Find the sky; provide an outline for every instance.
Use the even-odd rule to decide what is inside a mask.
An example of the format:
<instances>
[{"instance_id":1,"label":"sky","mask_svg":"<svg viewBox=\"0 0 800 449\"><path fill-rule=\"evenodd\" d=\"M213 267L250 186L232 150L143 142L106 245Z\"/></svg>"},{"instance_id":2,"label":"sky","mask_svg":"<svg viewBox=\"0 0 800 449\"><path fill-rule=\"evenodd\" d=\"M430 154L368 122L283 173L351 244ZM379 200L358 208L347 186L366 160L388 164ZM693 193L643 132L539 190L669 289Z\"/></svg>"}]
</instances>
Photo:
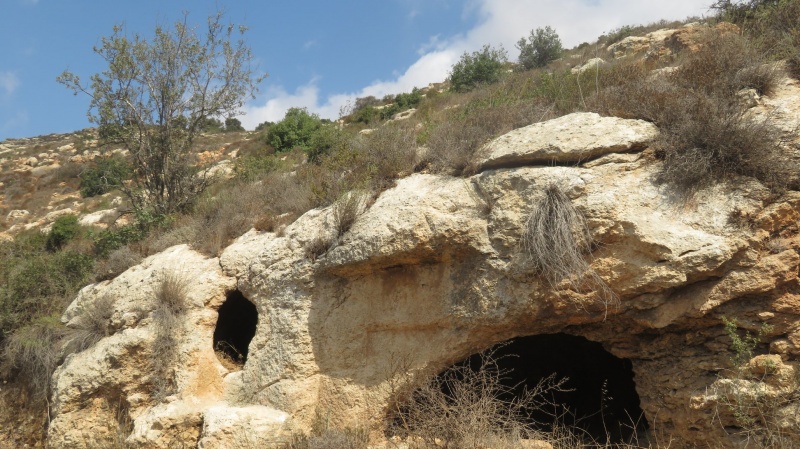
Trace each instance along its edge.
<instances>
[{"instance_id":1,"label":"sky","mask_svg":"<svg viewBox=\"0 0 800 449\"><path fill-rule=\"evenodd\" d=\"M238 117L248 130L265 121L279 121L289 107L304 107L324 118L337 119L342 107L360 97L400 93L446 79L450 68L463 53L478 50L485 44L504 47L513 61L519 56L514 44L534 29L549 25L556 30L566 48L594 40L601 34L624 25L646 24L662 19L672 20L708 15L710 0L293 0L0 0L3 9L0 31L0 140L76 131L93 125L87 120L88 96L76 96L54 80L67 68L84 79L104 70L103 60L91 50L103 36L110 35L115 24L123 24L128 32L148 35L157 24L172 24L188 13L188 24L202 25L210 14L222 9L228 21L248 27L245 38L252 51L254 67L269 76L261 83L255 99L248 100Z\"/></svg>"}]
</instances>

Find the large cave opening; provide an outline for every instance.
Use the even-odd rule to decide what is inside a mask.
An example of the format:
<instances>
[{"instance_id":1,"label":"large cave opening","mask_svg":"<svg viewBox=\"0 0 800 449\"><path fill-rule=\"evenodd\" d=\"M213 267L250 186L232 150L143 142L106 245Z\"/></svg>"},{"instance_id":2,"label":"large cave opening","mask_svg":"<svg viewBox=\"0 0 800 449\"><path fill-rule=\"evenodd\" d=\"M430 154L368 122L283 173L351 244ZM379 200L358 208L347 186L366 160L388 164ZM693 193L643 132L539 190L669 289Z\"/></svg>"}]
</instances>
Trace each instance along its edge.
<instances>
[{"instance_id":1,"label":"large cave opening","mask_svg":"<svg viewBox=\"0 0 800 449\"><path fill-rule=\"evenodd\" d=\"M560 389L548 391L545 396L546 403L537 405L534 409L526 409L524 414L530 425L538 430L549 432L557 426L571 430L575 435L583 439L600 443L625 443L643 436L649 425L641 409L630 360L618 358L606 351L600 343L590 341L582 337L560 333L522 337L499 344L488 351L500 375L503 399L510 400L536 387L539 382L551 375L556 379L566 379ZM485 365L485 352L473 355L453 367L467 367L474 371ZM442 383L443 393L448 394L449 387Z\"/></svg>"},{"instance_id":2,"label":"large cave opening","mask_svg":"<svg viewBox=\"0 0 800 449\"><path fill-rule=\"evenodd\" d=\"M258 318L256 306L251 302L237 289L228 293L225 301L219 308L217 322L213 336L213 346L215 351L223 364L230 365L230 362L240 367L247 360L249 344L255 334Z\"/></svg>"}]
</instances>

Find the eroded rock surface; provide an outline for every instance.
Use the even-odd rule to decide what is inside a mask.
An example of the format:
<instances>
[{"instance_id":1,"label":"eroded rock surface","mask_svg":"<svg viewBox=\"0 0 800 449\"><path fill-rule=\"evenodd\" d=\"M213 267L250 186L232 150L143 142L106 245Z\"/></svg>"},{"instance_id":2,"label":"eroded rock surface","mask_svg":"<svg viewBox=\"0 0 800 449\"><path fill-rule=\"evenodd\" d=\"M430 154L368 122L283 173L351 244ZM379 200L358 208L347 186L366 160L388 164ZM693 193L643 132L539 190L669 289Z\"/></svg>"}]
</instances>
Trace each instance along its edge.
<instances>
[{"instance_id":1,"label":"eroded rock surface","mask_svg":"<svg viewBox=\"0 0 800 449\"><path fill-rule=\"evenodd\" d=\"M85 447L114 439L125 427L118 410L132 423L123 436L134 447L169 447L177 440L202 448L224 447L243 433L262 441L273 441L293 431L307 429L319 414L337 426L367 426L379 437L390 400L419 372L434 372L497 343L517 337L562 332L598 341L613 355L630 360L642 410L651 427L672 439L674 447L717 445L731 447L738 442L724 427L736 425L734 415L719 413L720 397L732 383L719 374L730 367L730 345L720 317L735 318L742 327L755 331L764 323L770 326L764 337L774 352L770 359L750 361L752 371L776 376L773 394L786 387L800 351L797 221L800 217L800 194L789 192L776 200L766 188L746 177L708 189L690 201L677 200L652 180L659 164L643 149L658 131L647 123L580 113L511 132L486 146L480 174L467 179L418 174L399 180L394 188L382 193L333 249L311 261L304 248L315 238L334 235L331 209L311 210L279 234L250 231L227 248L219 258L207 258L181 245L149 258L115 279L85 288L64 315L66 321L75 321L89 304L108 294L116 298L108 336L89 349L69 357L53 377L54 419L48 435L52 447ZM614 294L591 289L575 290L566 282L552 287L531 268L518 242L534 203L553 184L561 187L586 219L596 244L590 265ZM227 293L236 289L257 307L258 321L243 370L225 368L213 351L214 326ZM174 324L175 357L153 352L160 332L154 291L170 269L190 279L187 310ZM780 409L787 428L798 425L792 401ZM158 397L154 389L167 375L174 384L168 396ZM572 166L552 166L552 161L569 162Z\"/></svg>"},{"instance_id":2,"label":"eroded rock surface","mask_svg":"<svg viewBox=\"0 0 800 449\"><path fill-rule=\"evenodd\" d=\"M504 167L517 167L527 165L542 165L558 163L577 163L586 161L603 155L641 149L659 133L653 124L640 120L633 120L614 117L602 117L595 113L574 113L545 122L533 124L510 132L494 140L483 148L479 165L480 170Z\"/></svg>"}]
</instances>

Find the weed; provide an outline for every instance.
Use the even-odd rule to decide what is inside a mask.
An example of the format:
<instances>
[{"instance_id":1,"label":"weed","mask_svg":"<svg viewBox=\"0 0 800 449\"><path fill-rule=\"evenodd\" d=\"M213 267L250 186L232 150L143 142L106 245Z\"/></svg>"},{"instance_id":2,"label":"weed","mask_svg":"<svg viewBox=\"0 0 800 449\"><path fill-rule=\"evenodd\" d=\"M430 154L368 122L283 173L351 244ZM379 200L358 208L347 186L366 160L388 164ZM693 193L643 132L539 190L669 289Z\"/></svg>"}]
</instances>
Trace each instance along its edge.
<instances>
[{"instance_id":1,"label":"weed","mask_svg":"<svg viewBox=\"0 0 800 449\"><path fill-rule=\"evenodd\" d=\"M321 256L331 249L335 244L335 238L325 237L321 235L318 235L306 243L304 249L306 258L313 263Z\"/></svg>"},{"instance_id":2,"label":"weed","mask_svg":"<svg viewBox=\"0 0 800 449\"><path fill-rule=\"evenodd\" d=\"M151 361L153 394L154 400L161 400L174 393L177 386L174 371L177 362L179 347L178 335L182 332L182 321L188 309L188 296L189 284L186 278L173 271L167 271L161 274L161 278L154 292L154 297L156 305L153 314L154 331L155 335L152 348L153 357Z\"/></svg>"},{"instance_id":3,"label":"weed","mask_svg":"<svg viewBox=\"0 0 800 449\"><path fill-rule=\"evenodd\" d=\"M66 333L65 327L61 324L59 316L53 315L38 318L18 329L5 340L3 348L1 371L8 377L14 377L23 381L32 406L36 408L45 408L50 391L50 377L62 358L61 341Z\"/></svg>"},{"instance_id":4,"label":"weed","mask_svg":"<svg viewBox=\"0 0 800 449\"><path fill-rule=\"evenodd\" d=\"M155 298L157 305L165 307L168 312L173 315L181 315L186 312L189 304L188 299L189 285L186 279L179 274L173 271L167 271L162 273L160 281L155 291Z\"/></svg>"},{"instance_id":5,"label":"weed","mask_svg":"<svg viewBox=\"0 0 800 449\"><path fill-rule=\"evenodd\" d=\"M566 379L556 380L555 375L545 378L532 389L516 395L510 393L510 388L503 384L503 379L508 373L500 369L492 351L482 352L478 366L472 367L465 363L458 364L415 389L407 399L396 402L392 407L393 423L390 433L406 438L412 447L421 449L446 448L474 449L489 447L501 449L519 448L522 440L542 436L531 427L528 418L528 413L549 403L547 397L552 392L561 390Z\"/></svg>"},{"instance_id":6,"label":"weed","mask_svg":"<svg viewBox=\"0 0 800 449\"><path fill-rule=\"evenodd\" d=\"M360 215L365 211L368 195L367 193L354 191L346 193L336 202L332 206L331 211L331 215L337 239L342 237L352 226Z\"/></svg>"},{"instance_id":7,"label":"weed","mask_svg":"<svg viewBox=\"0 0 800 449\"><path fill-rule=\"evenodd\" d=\"M67 354L81 352L93 346L103 338L111 334L110 321L113 314L116 298L109 295L103 295L78 310L76 319L73 326L69 327L64 343L64 352Z\"/></svg>"},{"instance_id":8,"label":"weed","mask_svg":"<svg viewBox=\"0 0 800 449\"><path fill-rule=\"evenodd\" d=\"M768 378L776 374L777 368L769 359L763 360L760 376L755 376L753 358L764 337L772 331L772 326L763 323L754 334L747 332L741 335L735 320L722 317L725 332L731 341L731 351L730 360L733 366L730 378L718 378L713 392L720 404L724 406L723 412L728 412L736 425L736 433L755 448L793 448L800 429L794 424L788 423L785 419L785 414L781 409L796 402L797 378L790 388L775 389Z\"/></svg>"},{"instance_id":9,"label":"weed","mask_svg":"<svg viewBox=\"0 0 800 449\"><path fill-rule=\"evenodd\" d=\"M592 239L583 214L574 206L562 187L554 182L545 187L543 194L532 207L523 231L520 244L524 257L537 273L541 274L553 289L563 280L568 280L571 286L577 289L580 277L591 271L583 255L591 251Z\"/></svg>"},{"instance_id":10,"label":"weed","mask_svg":"<svg viewBox=\"0 0 800 449\"><path fill-rule=\"evenodd\" d=\"M100 260L97 264L95 270L95 280L100 281L113 279L131 267L138 264L142 260L142 256L138 253L134 251L127 246L122 247L110 252L106 259Z\"/></svg>"}]
</instances>

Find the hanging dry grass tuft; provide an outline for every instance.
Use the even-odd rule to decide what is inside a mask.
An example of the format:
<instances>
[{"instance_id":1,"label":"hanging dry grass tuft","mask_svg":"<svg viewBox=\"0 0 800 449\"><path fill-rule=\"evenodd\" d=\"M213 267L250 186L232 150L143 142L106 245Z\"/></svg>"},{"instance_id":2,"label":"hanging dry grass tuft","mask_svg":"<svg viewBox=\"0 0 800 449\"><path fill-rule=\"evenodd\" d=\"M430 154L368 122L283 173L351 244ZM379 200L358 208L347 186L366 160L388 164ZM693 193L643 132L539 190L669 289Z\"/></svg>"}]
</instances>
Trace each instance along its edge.
<instances>
[{"instance_id":1,"label":"hanging dry grass tuft","mask_svg":"<svg viewBox=\"0 0 800 449\"><path fill-rule=\"evenodd\" d=\"M605 283L591 268L584 255L590 252L593 241L584 216L572 203L562 187L555 182L545 186L544 194L534 205L524 228L520 244L525 258L535 271L545 279L552 289L556 289L561 282L567 281L570 288L576 291L584 291L586 286L598 291L601 297L607 304L616 298L614 294Z\"/></svg>"}]
</instances>

